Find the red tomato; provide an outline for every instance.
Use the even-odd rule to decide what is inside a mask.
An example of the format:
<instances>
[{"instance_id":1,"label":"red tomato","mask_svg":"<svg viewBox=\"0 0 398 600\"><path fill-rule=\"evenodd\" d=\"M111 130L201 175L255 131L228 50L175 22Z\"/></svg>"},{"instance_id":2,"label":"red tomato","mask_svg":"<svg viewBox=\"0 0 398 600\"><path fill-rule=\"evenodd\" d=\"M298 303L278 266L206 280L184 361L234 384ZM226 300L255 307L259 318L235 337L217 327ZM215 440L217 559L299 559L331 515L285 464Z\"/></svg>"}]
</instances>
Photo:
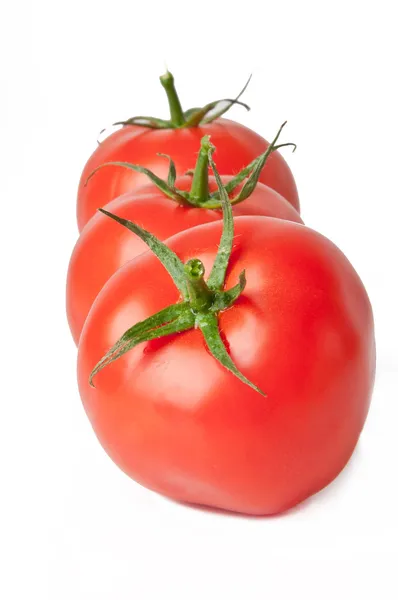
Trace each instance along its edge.
<instances>
[{"instance_id":1,"label":"red tomato","mask_svg":"<svg viewBox=\"0 0 398 600\"><path fill-rule=\"evenodd\" d=\"M221 366L207 351L201 332L195 329L138 345L96 375L94 389L88 384L91 369L125 331L135 323L178 301L179 293L163 266L150 252L145 252L119 270L108 282L95 301L81 335L78 360L78 380L84 407L101 444L117 465L138 482L155 491L181 501L246 513L263 515L282 512L324 487L336 477L350 458L364 424L369 405L375 370L374 330L371 307L365 289L349 261L329 240L303 225L277 219L248 216L235 219L235 239L225 285L226 289L236 284L240 271L246 270L247 287L233 306L219 314L220 326L232 360L242 372L268 395L263 397ZM167 241L184 263L195 256L202 260L209 274L221 238L221 222L191 228Z\"/></svg>"},{"instance_id":2,"label":"red tomato","mask_svg":"<svg viewBox=\"0 0 398 600\"><path fill-rule=\"evenodd\" d=\"M97 172L85 186L88 177L94 169L106 162L125 161L145 166L162 178L167 178L168 163L156 153L171 155L176 165L178 175L182 175L188 170L194 167L202 137L208 134L216 148L214 158L220 174L235 174L267 149L270 144L255 132L233 121L225 119L218 119L213 122L202 126L184 129L161 129L155 130L134 126L126 126L109 136L95 151L86 163L80 181L77 202L77 218L80 231L98 209L117 197L147 183L147 177L142 174L117 167L108 167ZM279 152L274 152L269 158L260 175L260 181L277 191L299 211L299 200L295 182L289 167Z\"/></svg>"},{"instance_id":3,"label":"red tomato","mask_svg":"<svg viewBox=\"0 0 398 600\"><path fill-rule=\"evenodd\" d=\"M78 343L82 327L93 302L108 279L126 262L147 249L146 245L136 236L101 213L97 213L84 228L72 254L68 273L67 290L67 311L69 323L74 340ZM149 185L139 190L124 195L107 205L107 209L121 217L135 222L163 240L179 232L201 224L223 219L221 210L210 210L192 207L182 207L159 191L155 185ZM281 196L271 188L258 183L251 196L234 207L234 215L260 215L277 217L301 223L301 218L295 209ZM191 188L192 178L186 176L176 180L177 189L187 191ZM210 193L217 189L214 178L210 177ZM221 178L225 184L233 177L225 176ZM233 193L237 193L241 186Z\"/></svg>"}]
</instances>

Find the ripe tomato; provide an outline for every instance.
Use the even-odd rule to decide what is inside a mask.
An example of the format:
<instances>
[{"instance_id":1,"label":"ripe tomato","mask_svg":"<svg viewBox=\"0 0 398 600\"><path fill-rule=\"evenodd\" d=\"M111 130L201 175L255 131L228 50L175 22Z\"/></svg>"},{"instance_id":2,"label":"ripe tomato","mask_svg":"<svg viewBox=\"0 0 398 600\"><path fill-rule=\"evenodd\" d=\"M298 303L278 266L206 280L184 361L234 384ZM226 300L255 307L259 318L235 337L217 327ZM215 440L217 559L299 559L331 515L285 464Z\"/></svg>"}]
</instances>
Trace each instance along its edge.
<instances>
[{"instance_id":1,"label":"ripe tomato","mask_svg":"<svg viewBox=\"0 0 398 600\"><path fill-rule=\"evenodd\" d=\"M129 327L180 299L180 295L165 269L149 251L142 254L119 270L102 289L90 312L81 335L78 358L78 381L84 407L101 444L119 467L142 485L177 500L251 514L271 514L285 510L326 486L344 467L354 450L368 411L375 370L374 330L371 306L360 279L344 255L326 238L301 224L265 217L244 216L235 218L235 236L225 284L226 289L235 285L243 268L246 272L246 288L233 306L219 314L219 325L230 355L236 366L267 394L263 397L221 366L207 350L199 328L137 345L95 376L96 389L89 386L90 373L97 362ZM209 273L220 242L221 222L213 222L178 234L166 242L184 263L195 256L201 260Z\"/></svg>"},{"instance_id":2,"label":"ripe tomato","mask_svg":"<svg viewBox=\"0 0 398 600\"><path fill-rule=\"evenodd\" d=\"M125 263L147 249L143 241L98 211L83 230L72 254L68 272L67 287L67 316L74 340L78 343L82 327L93 302L108 279ZM164 195L156 186L152 184L124 195L110 203L105 208L119 216L136 222L162 240L186 229L202 224L222 219L222 211L181 206ZM250 197L234 207L234 215L260 215L276 217L302 223L300 215L285 199L272 189L259 182ZM178 178L175 187L184 191L190 191L192 180L189 176ZM214 177L209 177L210 193L217 189ZM222 176L224 185L231 180L232 176Z\"/></svg>"},{"instance_id":3,"label":"ripe tomato","mask_svg":"<svg viewBox=\"0 0 398 600\"><path fill-rule=\"evenodd\" d=\"M159 120L148 118L129 119L129 123L105 139L92 154L85 166L79 184L77 202L77 216L79 232L97 210L124 193L131 191L147 183L144 175L115 167L102 170L85 185L88 177L97 167L107 162L124 161L142 165L153 171L163 178L167 176L167 164L156 154L161 153L172 156L176 164L178 175L183 176L187 170L193 168L201 138L210 134L212 142L216 147L215 159L219 170L222 174L235 174L266 150L270 143L252 130L231 120L220 118L210 122L206 118L194 126L187 126L189 111L183 114L174 86L172 75L168 73L160 79L168 94L171 116L170 122L162 121L161 128L153 128ZM299 200L295 182L289 167L280 153L276 151L269 159L260 176L260 181L278 192L299 211ZM148 128L133 124L143 120L148 123Z\"/></svg>"}]
</instances>

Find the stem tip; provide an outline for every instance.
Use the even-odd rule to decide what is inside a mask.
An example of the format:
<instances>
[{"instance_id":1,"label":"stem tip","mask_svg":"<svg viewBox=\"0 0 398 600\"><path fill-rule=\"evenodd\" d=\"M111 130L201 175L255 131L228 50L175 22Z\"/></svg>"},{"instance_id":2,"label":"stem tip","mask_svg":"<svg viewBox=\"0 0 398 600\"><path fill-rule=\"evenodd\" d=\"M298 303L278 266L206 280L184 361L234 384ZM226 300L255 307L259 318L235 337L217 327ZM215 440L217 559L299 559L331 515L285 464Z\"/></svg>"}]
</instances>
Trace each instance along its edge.
<instances>
[{"instance_id":1,"label":"stem tip","mask_svg":"<svg viewBox=\"0 0 398 600\"><path fill-rule=\"evenodd\" d=\"M163 86L166 86L171 83L174 82L174 78L172 74L167 70L164 74L160 76L160 80Z\"/></svg>"},{"instance_id":2,"label":"stem tip","mask_svg":"<svg viewBox=\"0 0 398 600\"><path fill-rule=\"evenodd\" d=\"M201 142L201 150L203 150L207 154L210 152L214 152L215 148L215 147L210 141L210 135L206 135L202 137Z\"/></svg>"},{"instance_id":3,"label":"stem tip","mask_svg":"<svg viewBox=\"0 0 398 600\"><path fill-rule=\"evenodd\" d=\"M185 263L184 268L186 274L190 280L197 280L202 279L205 273L205 269L203 263L199 259L193 258L195 259L191 259Z\"/></svg>"}]
</instances>

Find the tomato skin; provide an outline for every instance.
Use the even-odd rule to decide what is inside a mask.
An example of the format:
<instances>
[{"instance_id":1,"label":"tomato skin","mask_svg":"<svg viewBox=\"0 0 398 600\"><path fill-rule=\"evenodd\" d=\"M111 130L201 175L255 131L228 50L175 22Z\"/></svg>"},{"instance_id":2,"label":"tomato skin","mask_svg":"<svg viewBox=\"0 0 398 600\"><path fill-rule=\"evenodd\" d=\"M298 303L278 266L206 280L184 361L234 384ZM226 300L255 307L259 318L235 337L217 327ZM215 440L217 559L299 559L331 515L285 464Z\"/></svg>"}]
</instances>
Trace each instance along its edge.
<instances>
[{"instance_id":1,"label":"tomato skin","mask_svg":"<svg viewBox=\"0 0 398 600\"><path fill-rule=\"evenodd\" d=\"M67 315L73 337L77 345L87 315L97 295L110 277L126 262L147 250L147 246L134 234L101 213L97 213L84 228L72 254L67 279ZM122 196L107 205L107 209L121 217L136 222L162 240L182 231L198 225L222 219L222 210L208 210L190 207L182 207L159 191L156 186L151 184ZM302 220L296 210L281 196L271 188L258 183L252 195L247 199L233 208L235 216L251 214L278 217L302 223ZM190 189L193 178L186 176L176 180L177 188L185 191ZM210 192L217 189L214 177L209 177ZM222 181L227 184L231 176L223 176Z\"/></svg>"},{"instance_id":2,"label":"tomato skin","mask_svg":"<svg viewBox=\"0 0 398 600\"><path fill-rule=\"evenodd\" d=\"M197 329L138 346L97 374L92 389L87 382L92 368L129 326L178 300L178 292L164 268L149 251L121 268L107 283L93 305L81 335L78 359L78 381L83 404L99 441L116 464L140 484L174 499L249 514L266 515L281 512L323 488L338 475L352 454L367 415L374 378L375 362L374 333L371 307L365 289L349 261L329 240L303 225L265 217L238 217L235 221L235 240L225 287L236 284L240 271L246 269L247 287L235 305L220 315L220 327L236 366L268 395L264 398L221 367L206 350L201 333ZM193 257L201 258L209 274L220 238L221 222L198 227L174 236L168 243L184 262Z\"/></svg>"},{"instance_id":3,"label":"tomato skin","mask_svg":"<svg viewBox=\"0 0 398 600\"><path fill-rule=\"evenodd\" d=\"M126 126L109 136L92 154L85 166L80 180L77 201L77 216L79 232L99 208L121 195L148 183L148 178L144 175L119 167L107 167L97 172L85 186L88 177L94 169L106 162L119 161L131 162L148 168L162 178L167 178L168 162L156 153L169 154L176 164L177 174L181 176L194 167L200 145L201 138L205 135L211 135L211 142L217 147L213 156L220 174L235 174L268 148L269 143L256 133L244 126L228 119L219 119L212 123L195 128L154 130L133 126ZM299 211L299 201L296 185L290 169L281 154L277 150L269 158L260 175L260 181L279 192L285 198Z\"/></svg>"}]
</instances>

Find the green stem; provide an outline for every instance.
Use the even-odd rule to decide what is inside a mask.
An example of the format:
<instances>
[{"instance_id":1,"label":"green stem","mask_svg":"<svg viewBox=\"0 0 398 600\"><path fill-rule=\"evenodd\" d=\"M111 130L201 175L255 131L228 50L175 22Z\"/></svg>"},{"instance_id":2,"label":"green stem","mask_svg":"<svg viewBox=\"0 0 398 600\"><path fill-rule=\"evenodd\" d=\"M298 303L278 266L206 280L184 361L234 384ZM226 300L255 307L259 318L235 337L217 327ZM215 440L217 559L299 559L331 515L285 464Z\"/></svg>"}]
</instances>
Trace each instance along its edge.
<instances>
[{"instance_id":1,"label":"green stem","mask_svg":"<svg viewBox=\"0 0 398 600\"><path fill-rule=\"evenodd\" d=\"M208 201L210 196L209 191L209 152L213 152L215 148L210 142L210 137L207 135L201 139L201 145L196 164L189 196L191 203L199 206Z\"/></svg>"},{"instance_id":2,"label":"green stem","mask_svg":"<svg viewBox=\"0 0 398 600\"><path fill-rule=\"evenodd\" d=\"M160 80L162 85L166 92L169 104L170 112L170 120L172 128L177 128L183 126L185 122L184 114L181 105L179 98L174 85L174 78L172 74L167 71L164 75L160 76Z\"/></svg>"},{"instance_id":3,"label":"green stem","mask_svg":"<svg viewBox=\"0 0 398 600\"><path fill-rule=\"evenodd\" d=\"M203 263L198 259L191 259L184 265L184 269L186 276L190 304L192 311L200 311L208 309L214 301L214 294L208 287L204 279L204 275L205 271Z\"/></svg>"}]
</instances>

